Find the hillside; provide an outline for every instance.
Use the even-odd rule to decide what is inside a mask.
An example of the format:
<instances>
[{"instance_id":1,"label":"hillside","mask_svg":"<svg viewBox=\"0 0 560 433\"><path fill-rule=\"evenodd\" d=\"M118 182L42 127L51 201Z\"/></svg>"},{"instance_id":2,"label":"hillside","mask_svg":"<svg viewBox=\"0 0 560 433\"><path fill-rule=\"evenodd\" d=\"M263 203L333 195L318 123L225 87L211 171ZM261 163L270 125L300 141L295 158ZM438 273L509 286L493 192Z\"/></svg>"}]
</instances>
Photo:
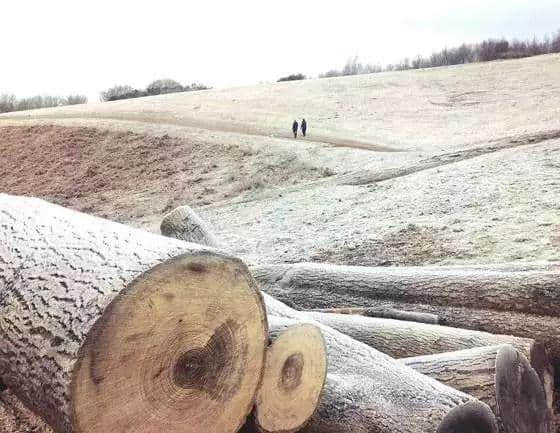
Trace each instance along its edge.
<instances>
[{"instance_id":1,"label":"hillside","mask_svg":"<svg viewBox=\"0 0 560 433\"><path fill-rule=\"evenodd\" d=\"M191 204L210 222L229 249L253 261L327 261L352 264L413 265L559 259L560 161L560 56L554 55L518 60L423 70L272 84L230 89L178 94L0 115L0 189L7 192L40 196L74 208L156 231L163 213L180 204ZM309 122L309 137L295 141L289 137L291 121L303 117Z\"/></svg>"}]
</instances>

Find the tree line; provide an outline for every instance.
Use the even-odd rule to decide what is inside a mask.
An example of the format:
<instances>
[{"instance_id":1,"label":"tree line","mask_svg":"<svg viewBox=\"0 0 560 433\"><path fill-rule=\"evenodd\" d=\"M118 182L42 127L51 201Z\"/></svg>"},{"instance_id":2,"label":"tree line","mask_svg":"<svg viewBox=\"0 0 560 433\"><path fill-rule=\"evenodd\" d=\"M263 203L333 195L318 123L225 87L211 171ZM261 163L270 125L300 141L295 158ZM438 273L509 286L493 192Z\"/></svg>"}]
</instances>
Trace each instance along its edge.
<instances>
[{"instance_id":1,"label":"tree line","mask_svg":"<svg viewBox=\"0 0 560 433\"><path fill-rule=\"evenodd\" d=\"M495 39L490 38L479 43L471 44L464 43L457 47L447 48L437 51L426 57L419 55L412 59L406 58L397 63L384 66L376 64L362 64L357 57L353 57L348 60L342 69L332 69L319 75L319 78L323 78L352 75L426 68L508 59L522 58L545 54L560 53L560 30L556 34L539 39L535 37L530 40L521 41L516 39L509 41L505 38Z\"/></svg>"},{"instance_id":2,"label":"tree line","mask_svg":"<svg viewBox=\"0 0 560 433\"><path fill-rule=\"evenodd\" d=\"M200 83L195 82L189 85L184 85L172 79L160 79L152 82L144 89L138 89L128 85L118 85L104 91L100 95L101 100L105 102L110 101L148 96L171 93L204 90L210 89L210 87Z\"/></svg>"},{"instance_id":3,"label":"tree line","mask_svg":"<svg viewBox=\"0 0 560 433\"><path fill-rule=\"evenodd\" d=\"M12 94L2 94L0 97L0 113L19 111L42 108L54 107L68 105L84 104L87 103L88 98L84 95L55 96L47 95L37 95L26 98L18 98Z\"/></svg>"}]
</instances>

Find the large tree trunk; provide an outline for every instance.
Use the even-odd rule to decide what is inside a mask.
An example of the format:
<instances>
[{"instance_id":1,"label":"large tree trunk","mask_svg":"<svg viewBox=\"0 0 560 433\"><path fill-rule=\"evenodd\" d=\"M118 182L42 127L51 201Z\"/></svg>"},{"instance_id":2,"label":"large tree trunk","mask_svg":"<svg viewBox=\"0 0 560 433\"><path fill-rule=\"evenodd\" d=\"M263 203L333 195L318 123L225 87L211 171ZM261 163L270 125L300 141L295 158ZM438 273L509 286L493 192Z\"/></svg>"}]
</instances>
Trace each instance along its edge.
<instances>
[{"instance_id":1,"label":"large tree trunk","mask_svg":"<svg viewBox=\"0 0 560 433\"><path fill-rule=\"evenodd\" d=\"M191 244L169 239L62 208L37 199L0 194L0 376L25 404L40 415L59 432L185 432L234 431L242 425L253 403L264 361L267 333L266 318L262 298L245 266L238 260Z\"/></svg>"},{"instance_id":2,"label":"large tree trunk","mask_svg":"<svg viewBox=\"0 0 560 433\"><path fill-rule=\"evenodd\" d=\"M501 344L510 344L527 357L537 372L543 384L550 406L552 405L554 378L554 371L543 345L535 340L507 335L492 334L485 332L443 326L396 320L349 315L314 312L305 312L313 319L325 325L337 330L382 352L394 358L401 358L427 355Z\"/></svg>"},{"instance_id":3,"label":"large tree trunk","mask_svg":"<svg viewBox=\"0 0 560 433\"><path fill-rule=\"evenodd\" d=\"M502 271L484 268L462 269L454 268L438 270L434 268L424 269L420 267L395 267L391 268L373 267L343 266L321 264L301 263L284 265L264 265L252 267L252 272L263 285L265 290L274 295L281 294L295 304L307 308L327 308L345 306L341 301L349 295L365 307L371 299L384 299L410 303L492 309L500 311L514 311L542 315L556 315L560 309L560 272L555 270ZM325 298L320 307L308 299Z\"/></svg>"},{"instance_id":4,"label":"large tree trunk","mask_svg":"<svg viewBox=\"0 0 560 433\"><path fill-rule=\"evenodd\" d=\"M510 345L499 345L426 356L405 358L400 361L417 371L436 379L440 382L465 392L488 404L497 416L501 431L505 433L550 433L552 429L552 413L546 402L545 394L540 380L523 354Z\"/></svg>"},{"instance_id":5,"label":"large tree trunk","mask_svg":"<svg viewBox=\"0 0 560 433\"><path fill-rule=\"evenodd\" d=\"M325 339L327 350L327 378L323 394L317 411L304 431L312 433L375 432L385 433L424 432L450 433L463 431L492 432L496 430L495 421L489 408L463 393L454 390L400 365L400 363L368 346L315 321L304 313L296 311L265 294L263 294L269 315L287 319L285 327L295 323L310 323L319 326Z\"/></svg>"}]
</instances>

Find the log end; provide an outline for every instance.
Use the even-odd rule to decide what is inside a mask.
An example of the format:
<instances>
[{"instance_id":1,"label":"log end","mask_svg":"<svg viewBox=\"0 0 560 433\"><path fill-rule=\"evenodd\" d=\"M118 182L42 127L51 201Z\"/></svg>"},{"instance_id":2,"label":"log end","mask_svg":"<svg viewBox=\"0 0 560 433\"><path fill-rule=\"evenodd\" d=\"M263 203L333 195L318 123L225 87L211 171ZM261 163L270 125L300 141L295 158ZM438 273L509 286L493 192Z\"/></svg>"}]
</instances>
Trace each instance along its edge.
<instances>
[{"instance_id":1,"label":"log end","mask_svg":"<svg viewBox=\"0 0 560 433\"><path fill-rule=\"evenodd\" d=\"M195 254L185 254L158 265L135 280L112 302L92 329L82 350L73 375L72 391L74 432L100 433L126 431L145 433L158 431L196 433L219 431L236 431L244 422L253 405L263 368L267 338L267 321L261 295L242 262L207 251Z\"/></svg>"},{"instance_id":2,"label":"log end","mask_svg":"<svg viewBox=\"0 0 560 433\"><path fill-rule=\"evenodd\" d=\"M325 342L319 328L309 324L297 324L289 327L278 336L271 345L267 352L262 384L257 396L254 419L259 431L269 433L288 433L300 430L308 421L316 410L325 381L327 364Z\"/></svg>"},{"instance_id":3,"label":"log end","mask_svg":"<svg viewBox=\"0 0 560 433\"><path fill-rule=\"evenodd\" d=\"M525 356L510 345L505 345L497 352L496 363L496 398L499 412L506 431L521 433L548 433L552 431L552 422L551 411L548 406L544 389L541 380Z\"/></svg>"},{"instance_id":4,"label":"log end","mask_svg":"<svg viewBox=\"0 0 560 433\"><path fill-rule=\"evenodd\" d=\"M544 390L548 407L552 409L554 406L555 373L548 353L544 344L535 342L531 347L530 352L530 359L531 365L541 380Z\"/></svg>"},{"instance_id":5,"label":"log end","mask_svg":"<svg viewBox=\"0 0 560 433\"><path fill-rule=\"evenodd\" d=\"M472 400L454 408L448 413L438 427L436 433L497 433L498 429L496 419L491 410L486 404L476 400Z\"/></svg>"}]
</instances>

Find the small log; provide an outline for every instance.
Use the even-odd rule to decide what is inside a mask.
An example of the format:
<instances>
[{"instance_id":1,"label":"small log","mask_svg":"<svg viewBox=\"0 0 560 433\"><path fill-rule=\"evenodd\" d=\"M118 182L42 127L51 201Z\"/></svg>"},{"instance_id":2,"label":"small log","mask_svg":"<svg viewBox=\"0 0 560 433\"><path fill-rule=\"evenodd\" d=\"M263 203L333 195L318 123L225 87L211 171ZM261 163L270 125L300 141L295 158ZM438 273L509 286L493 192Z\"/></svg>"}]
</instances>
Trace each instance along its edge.
<instances>
[{"instance_id":1,"label":"small log","mask_svg":"<svg viewBox=\"0 0 560 433\"><path fill-rule=\"evenodd\" d=\"M315 312L339 314L359 315L371 317L391 319L430 324L439 324L440 320L438 316L433 314L412 312L408 311L399 310L391 308L367 307L348 307L344 308L337 308L315 309L308 310L308 311Z\"/></svg>"},{"instance_id":2,"label":"small log","mask_svg":"<svg viewBox=\"0 0 560 433\"><path fill-rule=\"evenodd\" d=\"M547 403L541 381L523 354L510 345L499 345L433 355L407 358L399 360L404 364L421 373L436 379L440 382L465 392L488 404L498 418L501 433L550 433L552 429L552 412Z\"/></svg>"},{"instance_id":3,"label":"small log","mask_svg":"<svg viewBox=\"0 0 560 433\"><path fill-rule=\"evenodd\" d=\"M238 260L197 245L166 238L52 205L41 200L0 194L0 371L4 382L28 407L41 416L59 433L79 432L98 433L129 431L150 433L155 431L200 433L214 431L235 431L242 425L253 404L263 367L267 337L267 321L261 296L246 267Z\"/></svg>"},{"instance_id":4,"label":"small log","mask_svg":"<svg viewBox=\"0 0 560 433\"><path fill-rule=\"evenodd\" d=\"M270 315L269 320L271 344L267 351L262 384L257 394L255 409L250 421L244 431L257 431L267 433L292 433L302 429L309 420L316 410L326 377L326 351L325 342L321 332L318 327L308 324L298 324L283 328L284 320Z\"/></svg>"},{"instance_id":5,"label":"small log","mask_svg":"<svg viewBox=\"0 0 560 433\"><path fill-rule=\"evenodd\" d=\"M160 225L162 235L173 238L220 249L220 245L207 223L203 220L188 206L184 205L177 208L165 215Z\"/></svg>"}]
</instances>

